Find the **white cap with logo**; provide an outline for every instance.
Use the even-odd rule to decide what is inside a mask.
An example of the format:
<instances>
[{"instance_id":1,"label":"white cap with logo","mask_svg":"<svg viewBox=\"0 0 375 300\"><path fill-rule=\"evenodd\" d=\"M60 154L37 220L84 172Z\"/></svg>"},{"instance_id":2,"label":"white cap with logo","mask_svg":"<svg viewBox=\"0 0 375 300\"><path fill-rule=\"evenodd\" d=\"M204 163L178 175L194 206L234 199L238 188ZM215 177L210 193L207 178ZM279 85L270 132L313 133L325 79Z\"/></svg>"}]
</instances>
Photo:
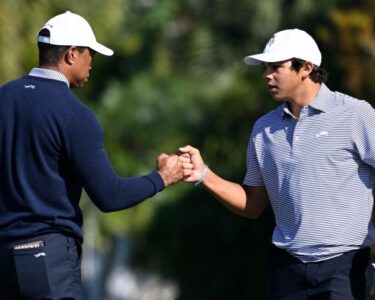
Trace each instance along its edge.
<instances>
[{"instance_id":1,"label":"white cap with logo","mask_svg":"<svg viewBox=\"0 0 375 300\"><path fill-rule=\"evenodd\" d=\"M87 21L82 17L69 11L56 16L47 21L41 29L49 29L50 37L38 35L38 42L54 45L67 46L87 47L101 54L108 56L113 55L113 50L97 42L93 30Z\"/></svg>"},{"instance_id":2,"label":"white cap with logo","mask_svg":"<svg viewBox=\"0 0 375 300\"><path fill-rule=\"evenodd\" d=\"M277 62L284 61L289 59L296 58L310 62L319 67L322 59L320 51L315 41L309 34L302 30L296 29L288 29L275 33L273 36L268 42L263 52L263 53L247 56L244 58L244 62L249 65L258 65L264 62Z\"/></svg>"}]
</instances>

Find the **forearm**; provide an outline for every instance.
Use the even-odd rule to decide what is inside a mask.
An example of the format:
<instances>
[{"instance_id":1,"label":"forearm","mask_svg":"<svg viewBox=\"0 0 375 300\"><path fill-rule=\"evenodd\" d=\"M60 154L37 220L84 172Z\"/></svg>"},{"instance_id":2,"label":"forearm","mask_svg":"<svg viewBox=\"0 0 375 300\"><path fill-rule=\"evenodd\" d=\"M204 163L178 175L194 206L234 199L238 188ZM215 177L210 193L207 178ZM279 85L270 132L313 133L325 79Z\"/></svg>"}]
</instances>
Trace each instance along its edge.
<instances>
[{"instance_id":1,"label":"forearm","mask_svg":"<svg viewBox=\"0 0 375 300\"><path fill-rule=\"evenodd\" d=\"M208 191L212 194L225 206L231 211L244 216L247 216L246 209L247 196L245 191L241 185L224 179L217 175L210 169L207 172L205 179L202 184Z\"/></svg>"},{"instance_id":2,"label":"forearm","mask_svg":"<svg viewBox=\"0 0 375 300\"><path fill-rule=\"evenodd\" d=\"M134 206L151 197L163 189L163 182L157 172L153 172L145 176L129 177L119 177L113 173L112 179L87 185L86 184L87 193L98 208L105 212L115 211L125 209Z\"/></svg>"},{"instance_id":3,"label":"forearm","mask_svg":"<svg viewBox=\"0 0 375 300\"><path fill-rule=\"evenodd\" d=\"M268 201L268 197L267 192L264 186L251 186L241 185L224 179L217 175L210 169L208 169L201 156L199 150L189 145L179 148L179 151L183 154L190 154L191 163L184 166L184 182L196 182L200 183L211 193L225 206L230 210L238 214L251 218L256 218L262 213Z\"/></svg>"},{"instance_id":4,"label":"forearm","mask_svg":"<svg viewBox=\"0 0 375 300\"><path fill-rule=\"evenodd\" d=\"M72 175L77 177L86 191L90 198L100 210L107 212L123 209L133 206L154 195L164 188L164 182L160 175L156 172L152 172L144 176L126 177L121 177L117 175L110 162L103 146L103 133L94 115L90 111L80 115L79 122L70 121L69 126L66 130L68 138L65 139L70 142L66 145L66 150L68 158L66 162L72 170Z\"/></svg>"}]
</instances>

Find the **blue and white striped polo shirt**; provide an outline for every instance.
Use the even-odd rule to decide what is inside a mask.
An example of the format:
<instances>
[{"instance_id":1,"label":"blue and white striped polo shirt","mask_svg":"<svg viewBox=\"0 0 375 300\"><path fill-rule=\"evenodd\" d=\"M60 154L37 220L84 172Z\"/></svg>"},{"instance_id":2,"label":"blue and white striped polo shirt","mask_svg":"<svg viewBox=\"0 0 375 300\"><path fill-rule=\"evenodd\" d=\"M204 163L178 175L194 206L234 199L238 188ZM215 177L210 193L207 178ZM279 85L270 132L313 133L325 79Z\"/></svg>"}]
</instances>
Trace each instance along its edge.
<instances>
[{"instance_id":1,"label":"blue and white striped polo shirt","mask_svg":"<svg viewBox=\"0 0 375 300\"><path fill-rule=\"evenodd\" d=\"M247 171L244 181L245 185L266 187L275 216L276 224L273 235L273 242L277 247L285 249L303 262L313 262L329 259L348 251L371 245L373 230L371 219L373 200L372 192L375 180L375 111L368 103L337 92L332 92L323 84L313 102L302 109L299 120L293 118L285 103L256 121L249 142L247 157Z\"/></svg>"}]
</instances>

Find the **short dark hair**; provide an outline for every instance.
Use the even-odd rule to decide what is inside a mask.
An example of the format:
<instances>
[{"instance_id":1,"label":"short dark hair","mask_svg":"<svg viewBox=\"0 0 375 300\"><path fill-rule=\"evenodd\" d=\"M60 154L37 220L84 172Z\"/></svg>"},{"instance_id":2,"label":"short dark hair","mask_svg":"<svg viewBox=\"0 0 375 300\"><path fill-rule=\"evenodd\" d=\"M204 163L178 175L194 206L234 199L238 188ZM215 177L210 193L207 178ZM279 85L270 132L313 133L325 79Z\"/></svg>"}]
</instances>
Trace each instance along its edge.
<instances>
[{"instance_id":1,"label":"short dark hair","mask_svg":"<svg viewBox=\"0 0 375 300\"><path fill-rule=\"evenodd\" d=\"M310 74L309 76L311 80L317 83L324 83L327 81L328 77L328 72L324 69L315 65L313 70ZM296 58L292 58L292 69L298 71L300 70L306 61L301 59Z\"/></svg>"},{"instance_id":2,"label":"short dark hair","mask_svg":"<svg viewBox=\"0 0 375 300\"><path fill-rule=\"evenodd\" d=\"M57 66L58 62L62 59L65 53L71 46L63 46L47 44L47 43L38 42L39 56L39 65L42 66ZM38 36L49 37L50 37L50 33L48 29L44 28L39 32ZM77 47L78 51L82 53L86 47Z\"/></svg>"}]
</instances>

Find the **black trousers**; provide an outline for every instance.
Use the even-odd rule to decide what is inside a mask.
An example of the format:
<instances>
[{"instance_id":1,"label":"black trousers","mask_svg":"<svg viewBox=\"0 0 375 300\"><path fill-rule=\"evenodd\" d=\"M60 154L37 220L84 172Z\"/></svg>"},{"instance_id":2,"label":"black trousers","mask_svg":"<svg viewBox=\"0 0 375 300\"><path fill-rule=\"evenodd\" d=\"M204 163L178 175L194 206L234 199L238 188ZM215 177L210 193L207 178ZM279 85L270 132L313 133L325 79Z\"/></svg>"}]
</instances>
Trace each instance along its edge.
<instances>
[{"instance_id":1,"label":"black trousers","mask_svg":"<svg viewBox=\"0 0 375 300\"><path fill-rule=\"evenodd\" d=\"M84 299L84 295L81 280L81 247L79 243L75 238L59 233L51 233L29 239L21 240L5 245L0 245L0 298L8 300L48 299L55 300L69 299L80 300Z\"/></svg>"},{"instance_id":2,"label":"black trousers","mask_svg":"<svg viewBox=\"0 0 375 300\"><path fill-rule=\"evenodd\" d=\"M371 264L370 253L370 248L365 248L348 252L334 258L325 261L312 263L303 263L284 250L272 246L270 261L270 276L269 299L272 300L367 300L370 292L371 286L373 282L374 271Z\"/></svg>"}]
</instances>

